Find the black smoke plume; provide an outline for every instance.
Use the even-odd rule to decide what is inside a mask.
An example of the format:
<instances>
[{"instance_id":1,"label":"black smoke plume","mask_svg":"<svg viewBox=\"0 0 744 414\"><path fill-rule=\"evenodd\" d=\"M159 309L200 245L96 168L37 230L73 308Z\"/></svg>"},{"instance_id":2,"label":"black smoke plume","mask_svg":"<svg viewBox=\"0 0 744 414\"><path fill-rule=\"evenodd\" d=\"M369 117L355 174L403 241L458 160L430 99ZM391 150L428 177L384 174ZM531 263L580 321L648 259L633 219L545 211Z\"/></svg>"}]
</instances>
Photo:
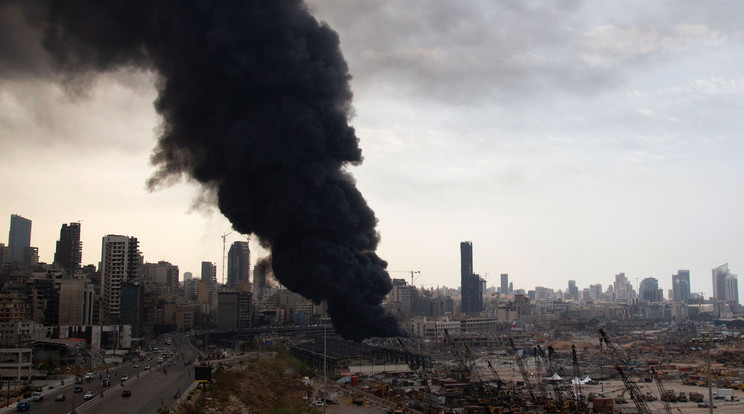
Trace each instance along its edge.
<instances>
[{"instance_id":1,"label":"black smoke plume","mask_svg":"<svg viewBox=\"0 0 744 414\"><path fill-rule=\"evenodd\" d=\"M395 319L384 311L380 303L392 287L385 263L375 252L379 239L375 217L345 167L363 161L355 131L348 123L351 111L350 74L340 51L338 34L312 17L301 0L37 0L21 0L9 3L24 11L28 23L41 31L43 48L51 57L52 66L68 85L85 85L94 74L125 68L153 71L157 76L155 108L162 118L161 134L151 159L157 170L148 184L152 189L178 180L185 174L199 182L208 191L216 191L219 208L239 233L256 235L271 249L274 274L284 286L316 302L325 300L336 331L346 338L358 340L374 336L396 336L402 333Z\"/></svg>"}]
</instances>

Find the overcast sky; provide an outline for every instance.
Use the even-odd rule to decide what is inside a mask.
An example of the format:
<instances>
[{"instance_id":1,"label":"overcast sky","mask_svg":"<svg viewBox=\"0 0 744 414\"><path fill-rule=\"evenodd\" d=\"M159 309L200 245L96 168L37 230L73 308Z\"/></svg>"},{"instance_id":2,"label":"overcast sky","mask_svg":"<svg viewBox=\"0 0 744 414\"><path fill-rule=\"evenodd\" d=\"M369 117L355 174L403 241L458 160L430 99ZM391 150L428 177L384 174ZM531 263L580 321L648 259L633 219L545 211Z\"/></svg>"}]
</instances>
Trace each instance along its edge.
<instances>
[{"instance_id":1,"label":"overcast sky","mask_svg":"<svg viewBox=\"0 0 744 414\"><path fill-rule=\"evenodd\" d=\"M712 295L711 268L728 262L733 273L744 273L744 116L744 3L736 1L453 1L311 0L312 13L338 31L353 79L355 117L351 121L360 139L366 162L351 169L363 194L377 214L382 241L378 252L393 271L421 270L416 285L459 287L459 242L473 241L475 271L497 285L499 273L508 273L516 289L542 286L563 290L571 278L582 288L600 282L605 289L621 271L632 281L655 276L666 292L677 269L690 269L692 291ZM33 64L14 66L13 60L0 63L0 235L7 235L11 212L33 220L32 245L39 247L40 260L51 263L61 223L82 220L84 264L99 262L103 234L138 236L146 261L166 260L199 277L201 260L216 262L221 277L222 235L232 230L217 210L192 209L197 188L186 182L150 193L144 183L154 170L149 161L159 122L152 103L156 95L150 74L121 72L100 77L84 96L68 97L49 73L33 32L17 27L15 39L0 39L0 48L39 51L22 55ZM243 239L234 232L226 243ZM253 240L254 257L261 253Z\"/></svg>"}]
</instances>

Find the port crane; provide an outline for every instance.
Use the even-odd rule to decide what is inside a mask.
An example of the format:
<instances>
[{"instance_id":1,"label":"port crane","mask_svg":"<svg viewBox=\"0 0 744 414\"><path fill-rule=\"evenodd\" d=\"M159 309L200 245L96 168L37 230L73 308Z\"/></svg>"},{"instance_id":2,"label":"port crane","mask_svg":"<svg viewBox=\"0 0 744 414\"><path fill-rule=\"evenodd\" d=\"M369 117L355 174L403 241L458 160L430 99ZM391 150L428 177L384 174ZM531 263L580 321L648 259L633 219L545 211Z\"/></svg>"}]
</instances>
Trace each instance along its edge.
<instances>
[{"instance_id":1,"label":"port crane","mask_svg":"<svg viewBox=\"0 0 744 414\"><path fill-rule=\"evenodd\" d=\"M624 357L614 344L610 340L608 336L603 329L599 329L600 337L600 347L603 341L615 364L616 369L620 375L622 380L634 403L639 414L652 414L652 413L645 401L644 397L641 393L634 378L632 376L629 371Z\"/></svg>"}]
</instances>

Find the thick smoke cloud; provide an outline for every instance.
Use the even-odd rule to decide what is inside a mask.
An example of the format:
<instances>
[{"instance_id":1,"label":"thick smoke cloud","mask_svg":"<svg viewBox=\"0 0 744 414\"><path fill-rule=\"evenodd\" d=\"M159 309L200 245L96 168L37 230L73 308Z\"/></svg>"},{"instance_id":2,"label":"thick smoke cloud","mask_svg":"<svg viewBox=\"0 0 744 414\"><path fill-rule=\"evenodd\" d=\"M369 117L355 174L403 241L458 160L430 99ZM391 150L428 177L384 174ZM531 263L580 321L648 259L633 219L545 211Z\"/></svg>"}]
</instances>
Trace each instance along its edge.
<instances>
[{"instance_id":1,"label":"thick smoke cloud","mask_svg":"<svg viewBox=\"0 0 744 414\"><path fill-rule=\"evenodd\" d=\"M95 0L11 2L24 11L27 22L42 32L42 41L55 69L70 86L86 85L91 75L127 67L155 72L159 95L154 105L162 118L161 134L151 159L157 170L148 184L152 189L176 181L186 174L217 195L219 208L239 233L256 235L271 249L274 274L286 287L314 301L326 300L336 331L348 339L401 335L398 323L379 306L392 285L384 262L375 252L379 239L375 217L344 167L363 161L354 129L348 125L351 108L350 74L340 51L337 33L311 16L300 0L210 1L165 0L103 1Z\"/></svg>"}]
</instances>

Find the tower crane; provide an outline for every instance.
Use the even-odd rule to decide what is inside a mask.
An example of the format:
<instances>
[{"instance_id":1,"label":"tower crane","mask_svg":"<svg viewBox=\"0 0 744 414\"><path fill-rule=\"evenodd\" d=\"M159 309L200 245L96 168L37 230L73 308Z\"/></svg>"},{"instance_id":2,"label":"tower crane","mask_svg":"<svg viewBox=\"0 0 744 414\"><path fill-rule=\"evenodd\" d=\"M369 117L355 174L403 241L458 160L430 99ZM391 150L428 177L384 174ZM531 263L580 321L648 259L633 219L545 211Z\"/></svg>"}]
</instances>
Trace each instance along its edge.
<instances>
[{"instance_id":1,"label":"tower crane","mask_svg":"<svg viewBox=\"0 0 744 414\"><path fill-rule=\"evenodd\" d=\"M389 273L406 273L410 274L411 280L411 285L412 287L414 283L416 279L417 281L418 276L414 277L416 274L420 275L421 271L408 270L404 271L394 270L388 270Z\"/></svg>"},{"instance_id":2,"label":"tower crane","mask_svg":"<svg viewBox=\"0 0 744 414\"><path fill-rule=\"evenodd\" d=\"M222 283L224 286L225 282L225 268L226 248L226 237L231 234L233 233L231 232L227 232L229 233L225 233L221 236L223 241L223 246L222 267Z\"/></svg>"},{"instance_id":3,"label":"tower crane","mask_svg":"<svg viewBox=\"0 0 744 414\"><path fill-rule=\"evenodd\" d=\"M600 344L603 341L613 360L616 369L620 375L624 384L632 399L636 407L639 414L652 414L652 413L646 403L644 397L641 393L634 378L631 375L628 369L624 357L611 341L603 329L598 329L601 337Z\"/></svg>"}]
</instances>

